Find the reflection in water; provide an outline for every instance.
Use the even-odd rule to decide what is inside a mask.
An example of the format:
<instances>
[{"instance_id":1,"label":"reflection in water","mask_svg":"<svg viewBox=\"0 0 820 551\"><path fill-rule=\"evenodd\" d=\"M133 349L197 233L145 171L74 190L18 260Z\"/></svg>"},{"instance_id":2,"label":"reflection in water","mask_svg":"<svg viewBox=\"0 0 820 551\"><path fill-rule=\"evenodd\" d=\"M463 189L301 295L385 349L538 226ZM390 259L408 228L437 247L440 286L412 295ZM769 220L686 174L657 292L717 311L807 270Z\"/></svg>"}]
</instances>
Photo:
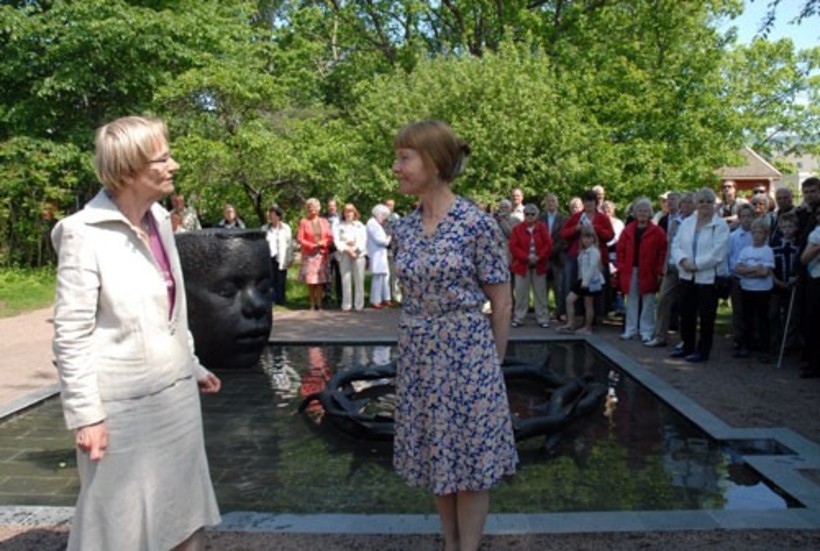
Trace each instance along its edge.
<instances>
[{"instance_id":1,"label":"reflection in water","mask_svg":"<svg viewBox=\"0 0 820 551\"><path fill-rule=\"evenodd\" d=\"M391 442L359 440L342 433L326 417L318 424L297 413L302 393L325 385L332 374L384 360L386 352L367 345L269 347L262 356L262 369L222 371L223 392L202 397L203 417L209 463L221 509L300 513L404 513L435 514L434 507L422 490L407 487L393 471ZM517 474L494 490L493 513L531 513L565 511L618 511L696 509L769 510L800 506L793 499L775 493L743 460L750 455L785 453L769 440L714 442L694 425L622 372L616 389L617 407L605 418L603 404L592 415L571 424L551 449L549 439L535 438L518 443L521 464ZM70 434L65 431L59 401L55 398L0 423L0 441L25 443L25 450L54 450L54 434L65 435L62 452L18 453L3 460L4 472L21 473L13 485L26 491L13 502L7 493L5 504L73 505L79 486L75 469L54 469L55 461L74 461ZM616 366L582 343L549 343L551 365L567 376L588 374L605 381L610 370L620 373ZM510 355L531 360L544 357L546 344L511 343ZM378 407L393 408L388 391ZM391 346L388 358L395 359L396 351Z\"/></svg>"},{"instance_id":2,"label":"reflection in water","mask_svg":"<svg viewBox=\"0 0 820 551\"><path fill-rule=\"evenodd\" d=\"M600 412L571 424L561 435L519 442L520 468L517 475L505 483L494 494L494 511L509 512L620 510L655 510L745 507L729 501L738 495L732 462L726 457L726 450L635 381L621 374L610 362L582 343L549 343L552 369L568 377L589 375L608 382L608 400L600 405ZM350 455L348 474L341 479L355 478L360 489L387 507L406 492L391 471L391 446L353 438L341 432L317 412L313 433L300 446L308 446L317 454L316 444L326 448L328 466L336 463L341 455ZM304 377L288 376L290 387L297 381L300 396L322 389L334 372L372 365L384 365L395 358L395 347L349 346L273 347L271 351L276 370L269 371L273 388L284 387L282 370L294 369ZM369 381L356 388L357 396L370 397L370 407L389 414L394 408L394 394L384 390L386 385L371 386ZM511 391L513 410L529 409L545 402L525 385ZM546 344L510 343L510 355L526 360L544 358ZM766 509L784 508L788 502L760 482ZM294 413L300 400L292 394L289 411ZM373 480L359 478L366 471ZM402 510L415 512L417 504Z\"/></svg>"},{"instance_id":3,"label":"reflection in water","mask_svg":"<svg viewBox=\"0 0 820 551\"><path fill-rule=\"evenodd\" d=\"M616 392L616 388L620 379L619 374L614 370L610 370L608 376L608 385L604 408L604 416L608 419L610 432L614 426L614 415L618 400Z\"/></svg>"}]
</instances>

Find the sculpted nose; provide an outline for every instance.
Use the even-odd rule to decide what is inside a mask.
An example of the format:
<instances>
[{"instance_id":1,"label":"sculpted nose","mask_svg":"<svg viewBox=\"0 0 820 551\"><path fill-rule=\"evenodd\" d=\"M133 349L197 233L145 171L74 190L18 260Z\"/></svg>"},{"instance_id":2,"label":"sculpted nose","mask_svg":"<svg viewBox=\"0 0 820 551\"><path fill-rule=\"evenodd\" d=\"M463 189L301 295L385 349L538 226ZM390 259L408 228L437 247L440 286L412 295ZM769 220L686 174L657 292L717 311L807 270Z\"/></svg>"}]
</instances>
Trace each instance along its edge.
<instances>
[{"instance_id":1,"label":"sculpted nose","mask_svg":"<svg viewBox=\"0 0 820 551\"><path fill-rule=\"evenodd\" d=\"M260 289L255 286L244 290L242 294L242 312L245 317L252 318L260 318L267 314L271 307L272 299L269 286L265 289Z\"/></svg>"}]
</instances>

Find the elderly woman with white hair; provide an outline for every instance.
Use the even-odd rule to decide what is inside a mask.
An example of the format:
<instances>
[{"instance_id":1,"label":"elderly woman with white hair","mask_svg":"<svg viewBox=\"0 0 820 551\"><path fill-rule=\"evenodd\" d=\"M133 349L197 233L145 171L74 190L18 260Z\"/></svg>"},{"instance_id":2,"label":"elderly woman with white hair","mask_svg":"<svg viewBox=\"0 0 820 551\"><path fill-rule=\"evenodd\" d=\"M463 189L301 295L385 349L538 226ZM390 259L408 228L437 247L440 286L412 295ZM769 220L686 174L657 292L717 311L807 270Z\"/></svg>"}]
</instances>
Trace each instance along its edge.
<instances>
[{"instance_id":1,"label":"elderly woman with white hair","mask_svg":"<svg viewBox=\"0 0 820 551\"><path fill-rule=\"evenodd\" d=\"M642 197L633 204L634 220L627 224L621 234L616 246L616 262L621 292L627 297L625 328L621 338L627 341L639 334L643 343L647 343L652 339L655 325L655 295L659 290L664 271L664 265L668 245L666 234L652 220L652 204L648 198Z\"/></svg>"},{"instance_id":2,"label":"elderly woman with white hair","mask_svg":"<svg viewBox=\"0 0 820 551\"><path fill-rule=\"evenodd\" d=\"M728 249L729 227L725 220L716 212L716 196L713 190L701 187L695 194L695 214L683 220L672 244L672 258L679 271L681 291L681 332L683 347L673 353L671 357L678 357L692 363L700 363L708 360L712 345L718 301L716 282L718 276L727 275L726 261ZM698 334L698 320L700 325Z\"/></svg>"},{"instance_id":3,"label":"elderly woman with white hair","mask_svg":"<svg viewBox=\"0 0 820 551\"><path fill-rule=\"evenodd\" d=\"M372 216L366 225L367 235L367 253L369 260L372 277L370 295L371 306L375 309L379 309L392 306L389 280L388 247L392 239L385 231L384 224L390 214L390 209L382 204L377 204L372 211Z\"/></svg>"}]
</instances>

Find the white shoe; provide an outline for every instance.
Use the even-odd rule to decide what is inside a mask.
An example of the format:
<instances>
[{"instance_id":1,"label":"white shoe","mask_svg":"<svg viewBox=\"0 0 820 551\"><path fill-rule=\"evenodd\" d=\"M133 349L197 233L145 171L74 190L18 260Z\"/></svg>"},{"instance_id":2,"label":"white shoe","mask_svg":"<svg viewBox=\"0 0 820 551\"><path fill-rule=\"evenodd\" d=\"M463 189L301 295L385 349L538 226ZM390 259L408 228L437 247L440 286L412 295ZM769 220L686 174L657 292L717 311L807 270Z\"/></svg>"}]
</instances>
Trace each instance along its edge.
<instances>
[{"instance_id":1,"label":"white shoe","mask_svg":"<svg viewBox=\"0 0 820 551\"><path fill-rule=\"evenodd\" d=\"M619 336L620 339L625 341L632 340L635 336L634 334L630 334L624 333Z\"/></svg>"},{"instance_id":2,"label":"white shoe","mask_svg":"<svg viewBox=\"0 0 820 551\"><path fill-rule=\"evenodd\" d=\"M662 340L657 338L652 339L644 342L644 345L648 347L654 348L659 347L664 347L666 346L666 342Z\"/></svg>"}]
</instances>

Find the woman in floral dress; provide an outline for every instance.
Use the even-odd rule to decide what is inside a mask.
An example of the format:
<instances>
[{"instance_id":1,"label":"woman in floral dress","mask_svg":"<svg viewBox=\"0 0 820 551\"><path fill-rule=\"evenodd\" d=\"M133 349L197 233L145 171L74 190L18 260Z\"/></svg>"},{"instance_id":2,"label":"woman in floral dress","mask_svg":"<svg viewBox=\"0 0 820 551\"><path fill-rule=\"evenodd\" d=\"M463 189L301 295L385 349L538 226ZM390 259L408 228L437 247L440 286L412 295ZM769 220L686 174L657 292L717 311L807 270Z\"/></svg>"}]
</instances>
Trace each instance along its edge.
<instances>
[{"instance_id":1,"label":"woman in floral dress","mask_svg":"<svg viewBox=\"0 0 820 551\"><path fill-rule=\"evenodd\" d=\"M447 551L478 549L489 505L489 491L503 476L514 474L517 458L507 396L500 364L506 349L511 311L509 272L500 231L493 219L465 199L456 196L448 185L461 172L470 148L455 137L448 125L439 121L425 121L404 126L393 143L396 154L393 170L402 193L419 196L419 209L395 223L396 270L406 293L400 322L394 467L409 485L427 488L434 493ZM482 304L489 298L493 312L489 318L481 313Z\"/></svg>"}]
</instances>

